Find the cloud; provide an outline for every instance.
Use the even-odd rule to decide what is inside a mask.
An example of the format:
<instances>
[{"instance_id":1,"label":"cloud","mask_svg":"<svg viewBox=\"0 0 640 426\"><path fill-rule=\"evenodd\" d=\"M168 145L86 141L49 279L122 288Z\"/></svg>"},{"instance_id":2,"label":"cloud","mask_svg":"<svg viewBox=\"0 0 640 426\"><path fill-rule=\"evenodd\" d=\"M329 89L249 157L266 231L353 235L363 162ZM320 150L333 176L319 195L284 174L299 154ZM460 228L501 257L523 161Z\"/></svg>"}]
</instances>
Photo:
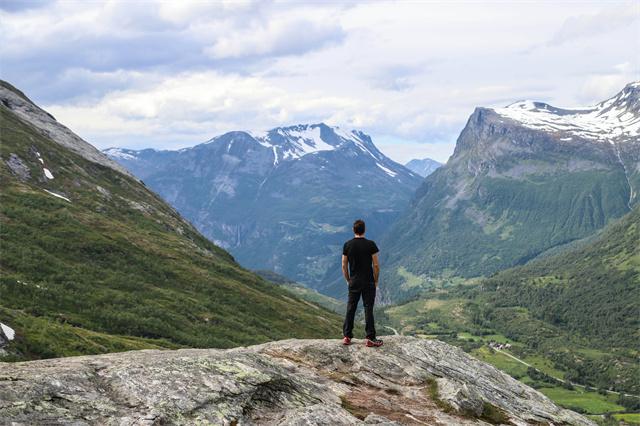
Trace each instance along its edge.
<instances>
[{"instance_id":1,"label":"cloud","mask_svg":"<svg viewBox=\"0 0 640 426\"><path fill-rule=\"evenodd\" d=\"M282 19L278 18L264 22L260 21L243 30L226 34L215 41L213 45L204 49L205 54L215 59L291 55L302 54L315 49L323 47L329 44L339 43L346 35L336 21L326 23L299 16L288 16Z\"/></svg>"},{"instance_id":2,"label":"cloud","mask_svg":"<svg viewBox=\"0 0 640 426\"><path fill-rule=\"evenodd\" d=\"M606 99L612 96L624 86L631 81L637 80L640 73L639 64L635 64L635 68L630 62L625 62L612 67L609 72L590 75L583 83L581 97L586 104L593 104Z\"/></svg>"},{"instance_id":3,"label":"cloud","mask_svg":"<svg viewBox=\"0 0 640 426\"><path fill-rule=\"evenodd\" d=\"M373 87L393 91L405 91L415 87L418 78L428 72L426 65L405 65L395 64L390 66L383 66L373 70L370 79L372 83Z\"/></svg>"},{"instance_id":4,"label":"cloud","mask_svg":"<svg viewBox=\"0 0 640 426\"><path fill-rule=\"evenodd\" d=\"M568 17L560 28L552 37L549 41L547 45L559 45L585 37L589 38L598 36L605 33L618 30L631 24L640 22L640 3L635 1L618 4L613 3L597 13L591 14L585 14Z\"/></svg>"},{"instance_id":5,"label":"cloud","mask_svg":"<svg viewBox=\"0 0 640 426\"><path fill-rule=\"evenodd\" d=\"M535 99L559 106L581 105L611 96L628 81L640 79L638 29L639 3L549 2L482 3L478 2L330 2L224 1L136 2L111 0L103 2L39 2L36 7L16 8L13 1L0 11L0 75L18 87L85 138L101 147L114 146L176 148L201 142L224 131L240 129L264 129L287 124L324 121L338 126L362 128L397 158L431 155L442 162L454 148L455 140L476 106L502 106L518 99Z\"/></svg>"},{"instance_id":6,"label":"cloud","mask_svg":"<svg viewBox=\"0 0 640 426\"><path fill-rule=\"evenodd\" d=\"M177 133L190 137L190 144L207 139L218 133L239 129L261 129L290 123L293 119L302 117L309 121L332 121L327 111L348 109L354 111L363 109L358 101L346 97L328 96L314 90L298 93L290 93L259 78L217 73L213 71L182 74L162 80L148 88L113 92L94 102L70 104L51 105L47 108L64 123L75 123L72 127L76 131L89 137L91 141L102 147L118 144L147 143L158 133L171 137ZM174 138L172 148L179 147L184 137ZM168 138L159 137L165 144Z\"/></svg>"}]
</instances>

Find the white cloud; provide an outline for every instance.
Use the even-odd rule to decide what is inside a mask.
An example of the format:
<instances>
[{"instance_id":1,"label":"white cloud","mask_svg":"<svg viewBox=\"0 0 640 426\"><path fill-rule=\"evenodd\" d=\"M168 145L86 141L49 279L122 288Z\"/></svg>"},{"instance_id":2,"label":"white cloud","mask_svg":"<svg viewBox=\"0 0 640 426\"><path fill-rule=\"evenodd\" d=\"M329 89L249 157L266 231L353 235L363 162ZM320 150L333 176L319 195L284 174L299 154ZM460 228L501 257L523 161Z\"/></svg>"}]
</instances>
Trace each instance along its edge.
<instances>
[{"instance_id":1,"label":"white cloud","mask_svg":"<svg viewBox=\"0 0 640 426\"><path fill-rule=\"evenodd\" d=\"M266 21L252 19L251 25L241 30L229 31L214 41L213 45L204 49L204 53L216 59L249 57L271 55L277 56L281 55L302 54L330 43L338 42L345 35L336 20L326 16L306 16L306 14L296 14L280 17L275 17Z\"/></svg>"},{"instance_id":2,"label":"white cloud","mask_svg":"<svg viewBox=\"0 0 640 426\"><path fill-rule=\"evenodd\" d=\"M516 3L440 2L295 3L291 2L208 2L198 1L143 3L113 1L101 2L60 2L26 10L0 11L0 74L84 137L102 147L116 145L136 147L177 147L195 144L221 132L238 129L265 128L302 122L325 122L346 127L358 127L371 134L395 159L430 156L443 162L452 151L457 136L476 106L501 106L522 98L537 99L559 106L579 105L608 98L630 81L640 79L639 2L520 2Z\"/></svg>"},{"instance_id":3,"label":"white cloud","mask_svg":"<svg viewBox=\"0 0 640 426\"><path fill-rule=\"evenodd\" d=\"M610 6L603 9L597 13L583 14L568 17L560 28L553 36L549 42L550 45L561 44L581 38L587 38L598 37L605 33L617 30L635 24L637 31L637 26L640 21L640 2L636 1L631 1L627 2L611 2Z\"/></svg>"}]
</instances>

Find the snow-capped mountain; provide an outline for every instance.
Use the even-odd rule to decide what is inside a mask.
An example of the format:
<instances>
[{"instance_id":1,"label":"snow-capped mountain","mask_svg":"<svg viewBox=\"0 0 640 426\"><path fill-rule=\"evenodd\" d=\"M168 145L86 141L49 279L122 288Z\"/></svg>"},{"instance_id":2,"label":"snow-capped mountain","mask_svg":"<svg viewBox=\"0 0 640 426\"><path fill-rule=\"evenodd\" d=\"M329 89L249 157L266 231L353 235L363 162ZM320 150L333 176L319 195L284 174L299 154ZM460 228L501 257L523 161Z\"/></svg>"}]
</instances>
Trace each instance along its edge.
<instances>
[{"instance_id":1,"label":"snow-capped mountain","mask_svg":"<svg viewBox=\"0 0 640 426\"><path fill-rule=\"evenodd\" d=\"M252 140L271 151L274 168L285 162L299 159L307 155L333 151L349 152L350 156L359 156L359 160L363 160L362 155L368 157L367 162L373 161L378 168L391 177L401 180L404 174L405 179L411 179L416 173L406 169L382 154L372 142L369 136L357 130L344 130L338 127L330 127L322 123L316 124L281 127L266 131L230 132L213 138L204 144L226 144L226 152L230 154L234 144L240 140ZM122 163L129 161L138 161L153 152L168 153L173 151L143 150L139 151L122 148L109 148L102 151L110 157ZM174 152L186 152L192 148L187 148Z\"/></svg>"},{"instance_id":2,"label":"snow-capped mountain","mask_svg":"<svg viewBox=\"0 0 640 426\"><path fill-rule=\"evenodd\" d=\"M390 159L377 149L369 136L357 130L347 130L320 123L281 127L266 131L236 131L217 136L202 144L177 151L135 150L112 148L103 151L130 170L173 205L203 233L230 251L244 266L255 269L270 269L296 280L318 288L339 278L339 260L341 243L350 237L352 220L363 218L368 224L368 233L373 238L381 234L406 206L422 178L418 175ZM326 288L327 293L338 294Z\"/></svg>"},{"instance_id":3,"label":"snow-capped mountain","mask_svg":"<svg viewBox=\"0 0 640 426\"><path fill-rule=\"evenodd\" d=\"M524 263L546 251L588 236L632 210L639 200L640 172L640 83L633 82L609 99L589 108L559 108L540 102L520 101L503 108L476 108L459 136L454 153L447 163L424 180L408 210L396 223L383 240L390 255L382 260L386 266L384 280L398 284L391 293L396 298L403 291L419 291L419 279L429 286L428 277L453 274L468 277L484 275L515 265ZM412 287L403 284L408 273L413 275Z\"/></svg>"},{"instance_id":4,"label":"snow-capped mountain","mask_svg":"<svg viewBox=\"0 0 640 426\"><path fill-rule=\"evenodd\" d=\"M623 140L640 136L640 96L640 83L635 82L629 84L615 96L592 107L566 109L554 107L545 103L529 101L520 101L503 108L495 108L494 111L503 117L511 119L528 128L556 133L562 133L568 137L574 136L578 138L613 143L618 140Z\"/></svg>"},{"instance_id":5,"label":"snow-capped mountain","mask_svg":"<svg viewBox=\"0 0 640 426\"><path fill-rule=\"evenodd\" d=\"M421 176L426 177L432 173L443 164L429 158L425 158L423 159L413 159L406 163L404 166Z\"/></svg>"}]
</instances>

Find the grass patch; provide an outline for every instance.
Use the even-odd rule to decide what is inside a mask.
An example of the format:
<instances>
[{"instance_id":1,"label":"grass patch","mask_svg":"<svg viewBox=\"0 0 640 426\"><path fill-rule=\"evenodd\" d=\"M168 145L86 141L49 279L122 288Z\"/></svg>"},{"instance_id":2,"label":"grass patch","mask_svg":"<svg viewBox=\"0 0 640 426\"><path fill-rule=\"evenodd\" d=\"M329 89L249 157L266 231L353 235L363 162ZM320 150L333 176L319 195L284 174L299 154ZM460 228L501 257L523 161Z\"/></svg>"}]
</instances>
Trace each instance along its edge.
<instances>
[{"instance_id":1,"label":"grass patch","mask_svg":"<svg viewBox=\"0 0 640 426\"><path fill-rule=\"evenodd\" d=\"M634 425L640 425L640 413L618 413L620 414L615 414L613 415L614 419L628 423Z\"/></svg>"},{"instance_id":2,"label":"grass patch","mask_svg":"<svg viewBox=\"0 0 640 426\"><path fill-rule=\"evenodd\" d=\"M589 414L601 414L609 412L622 411L625 409L614 402L614 397L608 395L604 395L594 392L587 392L580 389L570 390L559 387L543 388L537 389L542 393L557 403L565 407L576 409L581 412Z\"/></svg>"},{"instance_id":3,"label":"grass patch","mask_svg":"<svg viewBox=\"0 0 640 426\"><path fill-rule=\"evenodd\" d=\"M460 412L456 410L448 403L440 399L438 392L438 385L436 379L430 377L427 381L427 392L431 400L445 413L454 414L469 418L477 418L492 424L501 424L512 425L508 416L503 410L487 402L483 402L482 414L478 417L473 413L465 412Z\"/></svg>"},{"instance_id":4,"label":"grass patch","mask_svg":"<svg viewBox=\"0 0 640 426\"><path fill-rule=\"evenodd\" d=\"M508 417L504 411L497 407L487 402L483 403L483 411L480 419L485 421L491 424L495 424L497 425L501 424L512 425Z\"/></svg>"},{"instance_id":5,"label":"grass patch","mask_svg":"<svg viewBox=\"0 0 640 426\"><path fill-rule=\"evenodd\" d=\"M486 346L483 346L475 350L472 353L475 357L490 364L512 376L518 378L523 377L526 375L528 367L502 353L497 352Z\"/></svg>"},{"instance_id":6,"label":"grass patch","mask_svg":"<svg viewBox=\"0 0 640 426\"><path fill-rule=\"evenodd\" d=\"M443 412L448 413L454 413L456 412L453 407L444 401L440 399L438 392L438 385L436 379L430 377L427 381L427 392L430 398Z\"/></svg>"},{"instance_id":7,"label":"grass patch","mask_svg":"<svg viewBox=\"0 0 640 426\"><path fill-rule=\"evenodd\" d=\"M352 405L346 397L347 396L340 396L341 404L342 408L351 413L355 417L361 420L365 419L369 413L368 411L363 409L363 408Z\"/></svg>"}]
</instances>

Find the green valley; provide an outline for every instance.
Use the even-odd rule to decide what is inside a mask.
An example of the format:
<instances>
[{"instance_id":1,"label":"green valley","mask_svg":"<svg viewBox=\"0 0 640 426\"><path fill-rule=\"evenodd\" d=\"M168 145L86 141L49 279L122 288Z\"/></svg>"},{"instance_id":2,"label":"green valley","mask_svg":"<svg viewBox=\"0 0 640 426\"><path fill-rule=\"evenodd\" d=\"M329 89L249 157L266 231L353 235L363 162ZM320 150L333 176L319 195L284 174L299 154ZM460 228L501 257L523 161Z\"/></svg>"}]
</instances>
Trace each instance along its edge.
<instances>
[{"instance_id":1,"label":"green valley","mask_svg":"<svg viewBox=\"0 0 640 426\"><path fill-rule=\"evenodd\" d=\"M640 410L640 367L638 363L640 314L640 206L586 243L557 255L539 259L522 266L500 272L488 278L446 288L434 287L424 292L421 297L404 304L386 307L379 316L402 333L429 338L437 338L459 346L546 394L561 405L588 414L609 414Z\"/></svg>"}]
</instances>

